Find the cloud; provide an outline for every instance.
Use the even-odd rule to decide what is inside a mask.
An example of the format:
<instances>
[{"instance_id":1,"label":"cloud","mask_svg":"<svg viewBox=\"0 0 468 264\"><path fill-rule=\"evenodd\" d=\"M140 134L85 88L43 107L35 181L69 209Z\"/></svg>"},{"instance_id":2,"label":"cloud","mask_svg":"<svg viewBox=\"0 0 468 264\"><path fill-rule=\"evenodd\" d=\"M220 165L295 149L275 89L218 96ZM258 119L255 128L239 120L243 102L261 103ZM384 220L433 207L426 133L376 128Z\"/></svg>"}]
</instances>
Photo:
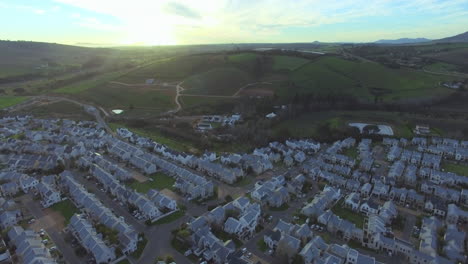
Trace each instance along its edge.
<instances>
[{"instance_id":1,"label":"cloud","mask_svg":"<svg viewBox=\"0 0 468 264\"><path fill-rule=\"evenodd\" d=\"M96 18L102 15L115 18L128 31L137 28L147 28L148 34L152 33L152 25L174 31L174 35L186 43L201 42L246 42L254 40L267 40L273 38L278 39L284 31L292 30L313 31L331 25L343 26L345 33L347 27L354 26L357 35L360 31L364 35L371 32L380 22L384 21L387 25L391 23L406 25L408 30L414 25L408 22L410 18L419 17L418 29L431 26L424 22L437 20L437 23L451 23L450 19L456 17L460 19L467 12L466 0L371 0L296 0L292 1L278 0L140 0L126 1L104 0L53 0L56 2L96 13ZM101 28L106 28L102 23L95 23Z\"/></svg>"},{"instance_id":2,"label":"cloud","mask_svg":"<svg viewBox=\"0 0 468 264\"><path fill-rule=\"evenodd\" d=\"M168 13L187 18L192 19L197 19L201 18L200 14L199 14L194 10L182 4L175 2L169 2L164 6L163 10Z\"/></svg>"}]
</instances>

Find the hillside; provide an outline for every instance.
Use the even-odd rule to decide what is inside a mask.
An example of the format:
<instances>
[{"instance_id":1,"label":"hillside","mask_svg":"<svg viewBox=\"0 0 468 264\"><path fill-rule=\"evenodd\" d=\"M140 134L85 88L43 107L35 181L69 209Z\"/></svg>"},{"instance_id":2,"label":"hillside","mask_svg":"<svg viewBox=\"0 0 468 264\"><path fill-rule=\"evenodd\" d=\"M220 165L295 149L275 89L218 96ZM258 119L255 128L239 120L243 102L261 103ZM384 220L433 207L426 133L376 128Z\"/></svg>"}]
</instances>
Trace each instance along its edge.
<instances>
[{"instance_id":1,"label":"hillside","mask_svg":"<svg viewBox=\"0 0 468 264\"><path fill-rule=\"evenodd\" d=\"M14 41L0 41L0 77L7 77L30 74L39 74L54 71L58 72L80 67L87 62L91 63L97 56L107 56L111 53L111 49L97 49L80 47L57 44L36 42Z\"/></svg>"},{"instance_id":2,"label":"hillside","mask_svg":"<svg viewBox=\"0 0 468 264\"><path fill-rule=\"evenodd\" d=\"M440 81L447 78L424 73L419 71L407 69L395 69L389 68L377 63L345 60L338 57L327 56L307 64L292 73L293 87L277 91L283 96L291 96L295 93L301 94L305 94L309 93L323 95L331 94L340 95L349 95L365 101L371 101L376 95L386 101L405 101L414 98L432 97L444 94L449 91L439 86Z\"/></svg>"},{"instance_id":3,"label":"hillside","mask_svg":"<svg viewBox=\"0 0 468 264\"><path fill-rule=\"evenodd\" d=\"M432 41L430 39L422 38L401 38L399 39L392 40L386 39L382 39L375 42L373 43L380 44L405 44L420 43Z\"/></svg>"},{"instance_id":4,"label":"hillside","mask_svg":"<svg viewBox=\"0 0 468 264\"><path fill-rule=\"evenodd\" d=\"M434 40L434 42L441 43L447 43L464 42L468 42L468 30L467 32L450 37L440 39L436 40Z\"/></svg>"}]
</instances>

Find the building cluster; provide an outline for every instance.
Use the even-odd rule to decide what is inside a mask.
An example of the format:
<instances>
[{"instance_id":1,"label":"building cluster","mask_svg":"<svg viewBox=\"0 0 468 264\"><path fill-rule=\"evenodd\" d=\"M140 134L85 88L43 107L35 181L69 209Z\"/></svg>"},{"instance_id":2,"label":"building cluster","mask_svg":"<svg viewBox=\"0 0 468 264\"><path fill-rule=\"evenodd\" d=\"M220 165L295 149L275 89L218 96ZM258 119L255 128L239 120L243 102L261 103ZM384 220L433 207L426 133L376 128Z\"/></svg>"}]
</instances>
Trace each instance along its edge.
<instances>
[{"instance_id":1,"label":"building cluster","mask_svg":"<svg viewBox=\"0 0 468 264\"><path fill-rule=\"evenodd\" d=\"M215 263L226 263L229 261L236 261L235 246L232 240L223 241L214 234L211 230L218 230L218 232L224 232L236 238L244 240L250 238L255 234L256 230L262 219L261 214L261 207L258 203L253 203L246 197L240 197L222 206L219 206L194 219L189 223L189 227L191 234L192 251L196 256L201 257L207 261L212 261Z\"/></svg>"}]
</instances>

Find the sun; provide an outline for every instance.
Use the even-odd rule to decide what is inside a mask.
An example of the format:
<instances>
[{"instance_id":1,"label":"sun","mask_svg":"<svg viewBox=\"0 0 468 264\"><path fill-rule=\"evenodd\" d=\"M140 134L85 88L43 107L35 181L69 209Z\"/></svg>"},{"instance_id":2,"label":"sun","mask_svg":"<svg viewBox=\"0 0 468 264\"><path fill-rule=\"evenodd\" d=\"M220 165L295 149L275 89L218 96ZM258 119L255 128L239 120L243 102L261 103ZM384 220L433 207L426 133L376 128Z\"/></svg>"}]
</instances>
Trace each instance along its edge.
<instances>
[{"instance_id":1,"label":"sun","mask_svg":"<svg viewBox=\"0 0 468 264\"><path fill-rule=\"evenodd\" d=\"M177 42L174 36L172 28L166 25L156 25L154 26L144 26L146 27L135 26L128 30L126 36L121 42L121 44L126 45L144 45L148 46L167 45L176 45Z\"/></svg>"}]
</instances>

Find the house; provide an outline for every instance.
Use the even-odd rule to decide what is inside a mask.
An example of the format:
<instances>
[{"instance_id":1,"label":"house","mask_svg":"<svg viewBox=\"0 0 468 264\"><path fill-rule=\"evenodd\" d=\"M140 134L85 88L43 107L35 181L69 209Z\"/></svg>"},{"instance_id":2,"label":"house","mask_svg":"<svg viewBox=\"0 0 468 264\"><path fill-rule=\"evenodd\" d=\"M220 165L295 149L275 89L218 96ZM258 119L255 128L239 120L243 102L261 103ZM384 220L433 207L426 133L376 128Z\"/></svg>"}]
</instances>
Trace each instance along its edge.
<instances>
[{"instance_id":1,"label":"house","mask_svg":"<svg viewBox=\"0 0 468 264\"><path fill-rule=\"evenodd\" d=\"M341 197L341 194L340 189L336 189L332 187L328 186L326 186L322 191L322 192L316 195L312 201L302 208L301 213L307 216L313 216L317 217L322 214L325 210Z\"/></svg>"},{"instance_id":2,"label":"house","mask_svg":"<svg viewBox=\"0 0 468 264\"><path fill-rule=\"evenodd\" d=\"M20 210L15 210L11 211L4 211L0 213L0 225L2 228L4 230L15 225L22 219L22 215Z\"/></svg>"},{"instance_id":3,"label":"house","mask_svg":"<svg viewBox=\"0 0 468 264\"><path fill-rule=\"evenodd\" d=\"M351 192L345 199L345 203L344 203L347 208L349 208L354 211L358 211L359 209L360 201L360 197L359 193L355 192Z\"/></svg>"},{"instance_id":4,"label":"house","mask_svg":"<svg viewBox=\"0 0 468 264\"><path fill-rule=\"evenodd\" d=\"M6 196L12 196L16 195L19 191L19 185L15 182L8 182L1 185L0 184L0 189L3 195Z\"/></svg>"},{"instance_id":5,"label":"house","mask_svg":"<svg viewBox=\"0 0 468 264\"><path fill-rule=\"evenodd\" d=\"M369 197L371 193L372 187L373 186L369 183L365 183L362 187L360 191L361 196L364 197Z\"/></svg>"},{"instance_id":6,"label":"house","mask_svg":"<svg viewBox=\"0 0 468 264\"><path fill-rule=\"evenodd\" d=\"M460 222L467 222L468 220L468 212L461 209L454 204L449 204L447 210L446 218L446 222L450 224L457 224Z\"/></svg>"},{"instance_id":7,"label":"house","mask_svg":"<svg viewBox=\"0 0 468 264\"><path fill-rule=\"evenodd\" d=\"M305 224L299 225L301 226L296 225L296 229L293 234L293 236L301 240L302 241L307 242L312 236L313 238L313 234L311 230L308 225L304 223Z\"/></svg>"},{"instance_id":8,"label":"house","mask_svg":"<svg viewBox=\"0 0 468 264\"><path fill-rule=\"evenodd\" d=\"M224 231L230 234L241 234L243 230L243 227L239 220L236 219L232 217L229 217L226 221L224 225Z\"/></svg>"},{"instance_id":9,"label":"house","mask_svg":"<svg viewBox=\"0 0 468 264\"><path fill-rule=\"evenodd\" d=\"M40 182L36 187L41 197L41 204L44 208L48 208L52 205L61 201L61 196L59 191L58 191L50 185L43 182Z\"/></svg>"},{"instance_id":10,"label":"house","mask_svg":"<svg viewBox=\"0 0 468 264\"><path fill-rule=\"evenodd\" d=\"M368 216L374 214L378 214L379 210L379 208L377 204L371 200L367 200L362 203L359 208L359 211L367 215Z\"/></svg>"},{"instance_id":11,"label":"house","mask_svg":"<svg viewBox=\"0 0 468 264\"><path fill-rule=\"evenodd\" d=\"M19 226L13 226L8 233L8 237L10 238L11 244L15 246L16 250L15 254L17 255L19 263L44 263L51 264L56 263L54 259L51 256L49 251L41 241L42 239L38 234L31 230L25 230Z\"/></svg>"},{"instance_id":12,"label":"house","mask_svg":"<svg viewBox=\"0 0 468 264\"><path fill-rule=\"evenodd\" d=\"M386 223L390 224L392 221L392 220L396 218L398 214L398 212L395 205L392 201L387 201L381 206L380 206L378 214L386 221Z\"/></svg>"},{"instance_id":13,"label":"house","mask_svg":"<svg viewBox=\"0 0 468 264\"><path fill-rule=\"evenodd\" d=\"M93 257L96 263L109 263L116 258L115 249L106 245L102 239L102 235L98 234L89 221L82 216L77 214L75 214L70 220L69 228L80 243Z\"/></svg>"},{"instance_id":14,"label":"house","mask_svg":"<svg viewBox=\"0 0 468 264\"><path fill-rule=\"evenodd\" d=\"M465 253L464 244L466 236L465 232L458 230L457 226L453 224L448 224L444 237L444 244L443 251L449 260L461 263L466 263L466 257Z\"/></svg>"},{"instance_id":15,"label":"house","mask_svg":"<svg viewBox=\"0 0 468 264\"><path fill-rule=\"evenodd\" d=\"M273 229L273 231L278 231L282 234L291 234L295 227L293 224L286 222L281 219L280 218L277 224Z\"/></svg>"},{"instance_id":16,"label":"house","mask_svg":"<svg viewBox=\"0 0 468 264\"><path fill-rule=\"evenodd\" d=\"M37 179L34 178L27 175L22 175L19 180L19 184L23 192L27 193L31 190L35 188L38 183L39 183Z\"/></svg>"},{"instance_id":17,"label":"house","mask_svg":"<svg viewBox=\"0 0 468 264\"><path fill-rule=\"evenodd\" d=\"M275 249L278 243L281 238L281 232L278 230L274 231L270 230L268 230L264 235L263 239L267 246L271 249Z\"/></svg>"},{"instance_id":18,"label":"house","mask_svg":"<svg viewBox=\"0 0 468 264\"><path fill-rule=\"evenodd\" d=\"M298 239L290 235L286 234L282 234L282 236L279 242L278 243L276 251L280 251L285 254L290 258L294 256L294 255L298 253L301 245L301 241Z\"/></svg>"}]
</instances>

